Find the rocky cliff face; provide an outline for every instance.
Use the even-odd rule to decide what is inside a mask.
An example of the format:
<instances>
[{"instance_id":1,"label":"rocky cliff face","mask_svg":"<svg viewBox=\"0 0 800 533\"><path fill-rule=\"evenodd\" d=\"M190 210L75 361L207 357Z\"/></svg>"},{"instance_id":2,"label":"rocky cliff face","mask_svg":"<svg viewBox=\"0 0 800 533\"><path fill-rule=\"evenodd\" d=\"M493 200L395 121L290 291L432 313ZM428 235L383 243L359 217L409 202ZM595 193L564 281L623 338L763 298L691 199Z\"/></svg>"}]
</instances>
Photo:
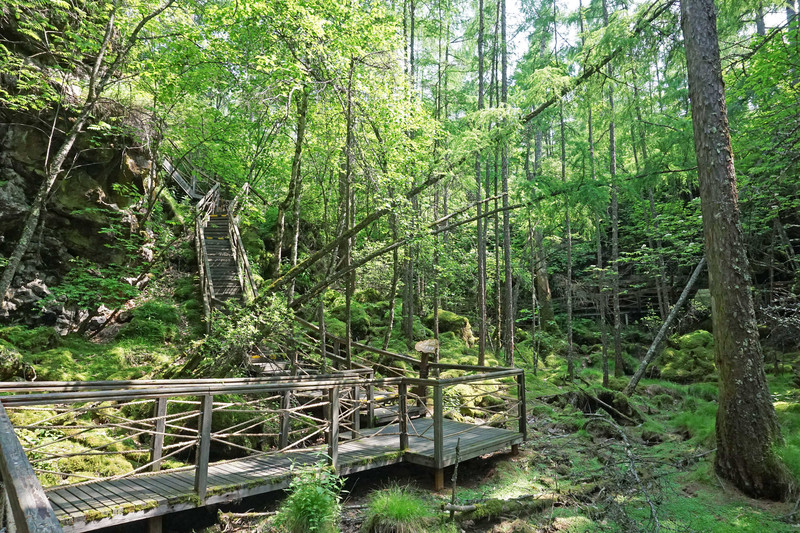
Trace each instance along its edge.
<instances>
[{"instance_id":1,"label":"rocky cliff face","mask_svg":"<svg viewBox=\"0 0 800 533\"><path fill-rule=\"evenodd\" d=\"M136 203L136 197L144 193L151 165L145 153L132 139L119 135L98 137L97 132L88 132L82 136L70 155L63 174L56 183L33 242L16 274L5 308L0 310L0 321L52 325L64 315L64 309L53 309L43 312L35 302L48 295L50 287L58 283L70 268L72 258L85 258L101 265L119 263L125 259L121 247L115 241L121 234L102 232L113 224L122 229L122 236L139 231L137 217L142 213L142 205ZM24 220L43 178L47 152L51 144L46 118L7 111L0 108L0 226L0 258L9 256L20 234Z\"/></svg>"}]
</instances>

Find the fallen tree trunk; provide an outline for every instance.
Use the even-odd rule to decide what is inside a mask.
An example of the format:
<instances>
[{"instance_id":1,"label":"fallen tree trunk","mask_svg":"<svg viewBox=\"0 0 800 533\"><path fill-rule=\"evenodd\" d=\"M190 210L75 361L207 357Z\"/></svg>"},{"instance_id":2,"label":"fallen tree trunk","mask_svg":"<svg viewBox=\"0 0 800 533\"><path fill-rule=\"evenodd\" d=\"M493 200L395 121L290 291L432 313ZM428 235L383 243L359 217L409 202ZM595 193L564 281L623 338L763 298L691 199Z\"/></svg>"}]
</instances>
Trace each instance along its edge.
<instances>
[{"instance_id":1,"label":"fallen tree trunk","mask_svg":"<svg viewBox=\"0 0 800 533\"><path fill-rule=\"evenodd\" d=\"M671 327L677 316L679 310L685 303L692 288L695 284L706 263L705 257L703 257L696 267L679 298L662 325L635 374L623 391L624 394L630 396L633 392L644 374L647 368L655 358L657 349Z\"/></svg>"}]
</instances>

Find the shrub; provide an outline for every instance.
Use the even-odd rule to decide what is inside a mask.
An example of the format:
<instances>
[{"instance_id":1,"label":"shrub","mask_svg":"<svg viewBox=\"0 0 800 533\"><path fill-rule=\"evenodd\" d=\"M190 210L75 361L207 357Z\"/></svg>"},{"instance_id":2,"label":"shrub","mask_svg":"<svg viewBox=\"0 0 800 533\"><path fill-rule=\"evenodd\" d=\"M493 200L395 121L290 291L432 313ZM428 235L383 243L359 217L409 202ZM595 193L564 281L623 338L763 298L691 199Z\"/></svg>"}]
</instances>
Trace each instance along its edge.
<instances>
[{"instance_id":1,"label":"shrub","mask_svg":"<svg viewBox=\"0 0 800 533\"><path fill-rule=\"evenodd\" d=\"M368 507L367 514L362 529L365 533L425 533L431 531L437 520L436 515L430 505L421 496L405 487L392 486L384 490L378 491L372 494Z\"/></svg>"},{"instance_id":2,"label":"shrub","mask_svg":"<svg viewBox=\"0 0 800 533\"><path fill-rule=\"evenodd\" d=\"M338 522L341 509L339 495L343 482L329 466L318 464L296 469L289 488L290 494L283 503L276 517L275 523L279 530L288 533L335 533L339 531Z\"/></svg>"}]
</instances>

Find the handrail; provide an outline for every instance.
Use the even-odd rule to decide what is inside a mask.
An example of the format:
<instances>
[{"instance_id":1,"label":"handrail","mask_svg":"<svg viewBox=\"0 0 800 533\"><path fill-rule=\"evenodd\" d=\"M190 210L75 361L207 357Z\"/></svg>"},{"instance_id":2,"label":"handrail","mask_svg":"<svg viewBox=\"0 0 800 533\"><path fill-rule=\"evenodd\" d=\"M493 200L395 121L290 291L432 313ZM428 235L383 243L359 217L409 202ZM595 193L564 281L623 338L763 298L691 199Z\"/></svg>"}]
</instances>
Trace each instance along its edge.
<instances>
[{"instance_id":1,"label":"handrail","mask_svg":"<svg viewBox=\"0 0 800 533\"><path fill-rule=\"evenodd\" d=\"M16 435L2 403L0 401L0 472L12 514L15 530L21 533L51 533L61 532L62 528L44 491Z\"/></svg>"},{"instance_id":2,"label":"handrail","mask_svg":"<svg viewBox=\"0 0 800 533\"><path fill-rule=\"evenodd\" d=\"M244 299L244 303L248 304L254 300L256 296L256 285L251 270L248 258L243 244L238 226L238 217L234 217L228 225L229 229L230 242L234 253L239 281L243 291Z\"/></svg>"},{"instance_id":3,"label":"handrail","mask_svg":"<svg viewBox=\"0 0 800 533\"><path fill-rule=\"evenodd\" d=\"M420 360L410 356L376 348L371 346L353 341L352 340L350 345L361 350L381 355L418 366L422 363ZM316 333L319 333L319 327L299 317L295 316L295 321L300 325ZM346 339L335 336L328 332L326 332L326 337L336 342L347 343Z\"/></svg>"},{"instance_id":4,"label":"handrail","mask_svg":"<svg viewBox=\"0 0 800 533\"><path fill-rule=\"evenodd\" d=\"M167 173L181 188L188 196L194 200L200 200L203 196L198 190L196 180L193 180L192 184L190 185L177 169L174 167L168 159L164 158L162 162L162 167Z\"/></svg>"},{"instance_id":5,"label":"handrail","mask_svg":"<svg viewBox=\"0 0 800 533\"><path fill-rule=\"evenodd\" d=\"M176 467L171 471L194 469L196 495L202 503L207 495L210 442L226 443L246 454L281 454L315 445L325 435L329 460L336 467L339 442L369 436L361 433L359 419L366 412L371 422L376 403L383 401L370 393L364 401L359 391L377 387L397 405L394 434L399 436L398 451L409 450L409 436L433 442L433 466L440 470L453 459L445 453L445 419L459 417L464 405L477 412L475 426L494 425L515 431L518 418L520 435L509 435L516 444L524 439L526 430L524 372L518 368L446 379L388 378L374 379L370 370L352 371L342 375L186 380L166 380L75 382L45 382L31 385L35 392L29 393L18 383L0 383L0 393L12 394L0 397L0 465L4 479L13 481L12 504L22 508L31 500L47 503L47 499L33 471L43 461L43 446L34 447L37 457L31 456L31 465L4 408L43 411L37 406L54 405L56 415L49 415L39 427L37 422L22 422L21 430L62 431L67 416L118 406L137 405L136 416L129 420L113 418L106 426L135 433L140 443L150 435L149 459L130 472L117 476L124 477L146 471L159 471L165 458L194 449L197 463L194 467ZM408 419L419 415L433 417L429 429L419 432ZM472 396L466 396L454 406L452 402L462 394L458 384L477 382ZM476 396L492 396L503 403L479 406L471 403ZM28 468L28 478L36 481L31 485L19 486L25 477L8 470L20 466ZM212 425L212 417L225 412L244 416ZM266 449L237 439L262 437L270 439ZM117 453L148 453L148 449L141 447ZM299 402L287 401L283 393L298 394ZM26 531L60 531L36 525ZM85 454L110 453L105 448L87 450ZM302 428L289 423L289 419L303 422ZM269 426L278 430L265 429L264 420L273 420ZM147 402L152 403L153 415L147 414ZM500 379L516 376L516 383ZM464 427L459 432L469 432L477 429ZM417 402L417 407L410 409L409 401Z\"/></svg>"}]
</instances>

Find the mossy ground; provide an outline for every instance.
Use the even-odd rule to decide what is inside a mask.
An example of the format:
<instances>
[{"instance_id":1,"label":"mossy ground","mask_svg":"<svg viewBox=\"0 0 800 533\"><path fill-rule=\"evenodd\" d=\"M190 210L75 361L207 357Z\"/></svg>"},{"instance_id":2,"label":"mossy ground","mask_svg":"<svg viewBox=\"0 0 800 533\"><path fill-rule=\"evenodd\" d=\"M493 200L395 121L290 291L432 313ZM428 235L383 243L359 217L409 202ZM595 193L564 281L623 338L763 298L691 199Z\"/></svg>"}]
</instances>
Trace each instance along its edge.
<instances>
[{"instance_id":1,"label":"mossy ground","mask_svg":"<svg viewBox=\"0 0 800 533\"><path fill-rule=\"evenodd\" d=\"M191 277L179 278L174 296L163 286L155 285L143 294L130 311L131 318L110 340L96 341L77 334L61 336L51 327L27 328L20 326L0 327L0 342L21 354L36 381L81 381L126 380L158 377L159 370L170 364L180 353L182 342L192 336L200 315L193 314L195 298L194 283ZM109 414L101 410L82 416L64 416L49 421L59 429L40 430L33 427L19 431L27 446L39 446L50 443L46 448L39 448L39 460L50 454L65 456L42 463L38 467L51 472L41 474L40 478L45 486L99 477L113 476L129 472L148 459L140 453L131 451L149 444L125 439L109 428L93 428L93 424L102 421L91 418ZM9 410L9 415L15 426L31 426L38 421L56 415L53 411ZM78 477L65 477L54 472L72 473ZM109 405L106 410L116 413L118 408ZM104 453L84 453L97 448Z\"/></svg>"}]
</instances>

